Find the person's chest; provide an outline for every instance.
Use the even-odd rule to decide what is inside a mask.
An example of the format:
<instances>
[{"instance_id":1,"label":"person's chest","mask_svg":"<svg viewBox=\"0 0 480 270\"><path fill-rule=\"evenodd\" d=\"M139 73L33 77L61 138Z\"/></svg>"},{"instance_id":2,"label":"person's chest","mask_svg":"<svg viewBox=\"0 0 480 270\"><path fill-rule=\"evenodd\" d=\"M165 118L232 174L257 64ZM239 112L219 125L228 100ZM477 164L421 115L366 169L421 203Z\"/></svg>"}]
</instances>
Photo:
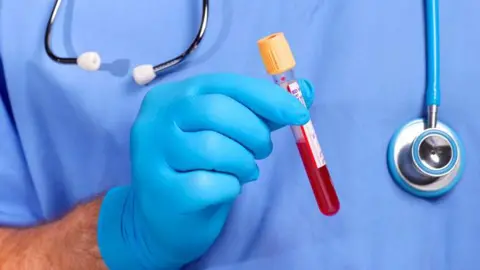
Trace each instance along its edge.
<instances>
[{"instance_id":1,"label":"person's chest","mask_svg":"<svg viewBox=\"0 0 480 270\"><path fill-rule=\"evenodd\" d=\"M158 79L156 84L207 72L235 72L267 79L255 44L259 38L278 31L286 32L297 61L296 75L312 81L316 89L316 100L311 110L312 118L340 199L341 211L335 218L325 218L318 212L289 129L274 133L274 152L271 158L261 162L261 179L245 188L233 211L224 233L215 246L199 264L206 268L232 265L243 262L237 269L262 269L268 265L280 269L397 269L449 269L448 264L477 262L470 252L457 253L452 249L475 250L480 219L471 211L479 206L478 158L474 151L479 148L480 125L476 118L475 104L480 94L474 90L480 82L476 63L480 60L480 35L475 35L474 26L480 23L473 11L479 7L475 1L441 2L441 35L443 100L440 117L460 134L466 145L468 162L464 178L450 196L436 202L417 199L401 191L389 177L385 160L388 141L397 127L414 118L421 117L425 84L425 63L422 1L338 1L324 0L244 2L246 1L210 1L209 22L204 40L188 63ZM137 64L156 64L171 59L186 49L198 30L201 14L201 1L105 1L64 1L52 32L51 48L60 56L74 56L86 51L99 51L104 64L99 72L86 72L75 66L66 66L51 61L45 53L43 42L45 27L54 1L29 3L24 0L3 2L0 47L17 124L31 172L49 216L54 216L58 210L56 205L64 203L70 206L82 199L113 185L129 182L129 130L145 93L152 86L138 87L131 78L131 71Z\"/></svg>"},{"instance_id":2,"label":"person's chest","mask_svg":"<svg viewBox=\"0 0 480 270\"><path fill-rule=\"evenodd\" d=\"M10 101L12 105L17 126L34 182L40 186L40 201L50 204L54 203L48 198L56 197L68 207L79 199L83 199L114 185L130 182L129 163L129 133L143 97L148 90L158 84L209 72L233 72L269 79L263 69L256 42L264 36L277 31L289 32L291 41L299 51L308 48L314 53L318 51L314 41L309 45L299 42L302 36L322 36L315 31L323 29L322 9L324 1L303 1L298 4L283 2L284 9L270 1L246 5L241 1L210 1L206 33L200 45L182 65L159 76L157 80L147 86L137 86L132 78L132 70L139 64L158 64L176 57L188 48L199 28L202 14L202 1L185 0L170 2L148 0L140 4L134 1L62 1L50 33L49 46L55 54L62 57L75 57L87 51L97 51L101 57L102 64L100 70L95 72L85 71L75 65L66 65L58 63L49 58L45 50L45 31L55 1L31 2L21 1L3 3L1 20L1 53L7 79ZM46 206L48 216L54 215L57 210L56 206ZM290 14L284 18L284 10L290 10Z\"/></svg>"}]
</instances>

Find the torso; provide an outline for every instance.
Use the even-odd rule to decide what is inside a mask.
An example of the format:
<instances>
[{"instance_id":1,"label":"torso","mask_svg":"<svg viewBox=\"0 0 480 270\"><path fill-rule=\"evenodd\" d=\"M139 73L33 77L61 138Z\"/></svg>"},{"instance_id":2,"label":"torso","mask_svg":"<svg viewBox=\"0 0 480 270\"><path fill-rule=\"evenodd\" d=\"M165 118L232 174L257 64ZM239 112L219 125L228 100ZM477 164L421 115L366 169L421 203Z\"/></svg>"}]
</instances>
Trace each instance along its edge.
<instances>
[{"instance_id":1,"label":"torso","mask_svg":"<svg viewBox=\"0 0 480 270\"><path fill-rule=\"evenodd\" d=\"M204 40L188 64L158 80L157 84L206 72L234 72L267 79L255 43L260 38L276 31L285 32L297 59L296 75L312 81L316 89L316 98L311 115L341 202L341 211L334 217L323 217L317 208L291 133L287 128L274 133L274 152L270 158L260 162L261 174L259 181L247 185L238 199L223 233L211 250L187 269L324 269L453 270L474 269L479 263L480 216L476 211L480 206L478 171L479 157L474 150L480 148L480 123L475 119L480 82L478 63L480 59L479 2L474 0L441 1L441 68L443 97L440 118L461 136L466 147L466 166L463 179L448 196L434 202L416 198L402 191L391 179L386 166L386 149L390 138L397 128L410 120L421 116L425 84L425 69L423 7L421 1L403 1L359 0L237 1L211 1L210 22ZM37 198L32 206L41 217L49 221L63 214L80 201L85 200L113 186L129 183L129 130L148 87L137 87L129 74L135 65L149 63L156 64L179 54L194 37L200 19L201 1L112 1L65 1L53 31L53 49L58 55L69 56L92 50L98 51L109 69L91 74L73 66L60 65L48 59L43 47L44 29L54 1L3 1L0 11L0 47L16 123Z\"/></svg>"}]
</instances>

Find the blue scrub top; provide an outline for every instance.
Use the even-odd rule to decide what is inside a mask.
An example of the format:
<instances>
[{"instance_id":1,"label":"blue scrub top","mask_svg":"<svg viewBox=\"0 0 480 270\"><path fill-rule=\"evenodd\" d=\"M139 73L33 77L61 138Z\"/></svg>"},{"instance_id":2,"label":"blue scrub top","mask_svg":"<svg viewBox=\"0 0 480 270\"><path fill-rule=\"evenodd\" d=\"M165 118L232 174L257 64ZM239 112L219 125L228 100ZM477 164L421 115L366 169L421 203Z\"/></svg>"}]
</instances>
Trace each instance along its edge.
<instances>
[{"instance_id":1,"label":"blue scrub top","mask_svg":"<svg viewBox=\"0 0 480 270\"><path fill-rule=\"evenodd\" d=\"M297 75L312 80L317 90L311 114L343 207L337 216L328 218L319 213L293 139L288 127L274 133L274 152L270 158L260 162L261 176L259 181L247 185L237 201L222 235L207 254L186 268L220 270L248 269L309 270L327 269L384 270L466 270L478 268L480 243L480 170L480 123L476 115L479 100L480 24L480 0L440 1L441 39L441 81L443 100L440 117L463 137L466 148L466 166L463 179L450 195L435 201L422 200L405 193L392 181L386 166L387 145L394 130L422 113L425 81L423 1L345 0L252 1L234 0L211 0L210 22L204 41L187 65L159 80L155 84L176 80L207 72L233 72L268 79L259 56L256 41L267 34L284 31L298 60ZM84 51L98 51L106 64L100 72L90 73L73 66L60 65L48 59L43 46L45 26L54 1L3 0L0 6L0 54L5 80L1 85L0 126L0 225L23 226L56 219L80 203L113 186L129 183L129 131L142 99L150 87L137 87L130 78L133 66L148 63L155 64L173 57L184 50L196 33L201 14L201 0L160 1L70 0L64 2L52 33L54 51L63 56L75 56Z\"/></svg>"}]
</instances>

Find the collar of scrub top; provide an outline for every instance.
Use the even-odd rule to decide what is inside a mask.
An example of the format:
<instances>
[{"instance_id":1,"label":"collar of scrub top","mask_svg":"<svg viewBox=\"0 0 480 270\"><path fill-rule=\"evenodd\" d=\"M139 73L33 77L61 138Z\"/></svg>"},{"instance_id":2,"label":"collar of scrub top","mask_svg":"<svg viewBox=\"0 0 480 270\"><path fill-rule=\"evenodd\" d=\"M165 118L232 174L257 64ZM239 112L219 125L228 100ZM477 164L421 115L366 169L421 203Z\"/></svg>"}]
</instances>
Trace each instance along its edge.
<instances>
[{"instance_id":1,"label":"collar of scrub top","mask_svg":"<svg viewBox=\"0 0 480 270\"><path fill-rule=\"evenodd\" d=\"M159 73L163 71L179 64L185 60L198 46L203 38L207 27L209 11L209 0L203 0L201 24L197 33L194 39L188 48L181 54L167 61L157 65L146 64L135 67L133 71L133 77L136 83L140 85L146 85L155 79ZM61 4L62 0L56 0L53 8L46 28L44 42L46 52L49 57L54 61L61 64L74 64L87 71L96 71L100 69L101 63L101 56L96 52L92 51L83 53L74 58L61 57L56 55L52 50L50 42L51 29L52 29L57 13Z\"/></svg>"}]
</instances>

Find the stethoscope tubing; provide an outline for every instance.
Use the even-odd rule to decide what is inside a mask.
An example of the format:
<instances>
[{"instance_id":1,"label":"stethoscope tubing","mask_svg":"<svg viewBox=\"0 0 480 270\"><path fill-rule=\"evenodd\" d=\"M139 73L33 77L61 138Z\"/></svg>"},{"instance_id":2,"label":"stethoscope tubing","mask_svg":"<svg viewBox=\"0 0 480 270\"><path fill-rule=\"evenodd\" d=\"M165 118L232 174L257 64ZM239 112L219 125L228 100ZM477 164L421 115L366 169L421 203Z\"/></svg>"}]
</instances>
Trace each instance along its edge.
<instances>
[{"instance_id":1,"label":"stethoscope tubing","mask_svg":"<svg viewBox=\"0 0 480 270\"><path fill-rule=\"evenodd\" d=\"M441 99L440 92L440 44L439 31L439 7L438 0L425 0L426 37L427 66L426 106L440 106Z\"/></svg>"}]
</instances>

